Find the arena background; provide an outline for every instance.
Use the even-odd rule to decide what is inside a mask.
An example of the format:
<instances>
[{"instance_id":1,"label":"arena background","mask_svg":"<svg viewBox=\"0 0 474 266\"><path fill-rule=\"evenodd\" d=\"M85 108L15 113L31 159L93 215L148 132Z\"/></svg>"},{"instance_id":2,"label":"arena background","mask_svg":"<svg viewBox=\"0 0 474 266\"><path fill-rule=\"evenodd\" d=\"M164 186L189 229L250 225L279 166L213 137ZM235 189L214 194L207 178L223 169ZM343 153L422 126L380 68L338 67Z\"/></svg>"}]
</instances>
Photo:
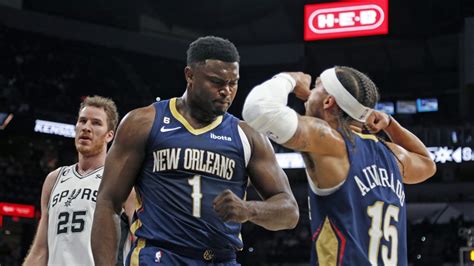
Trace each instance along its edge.
<instances>
[{"instance_id":1,"label":"arena background","mask_svg":"<svg viewBox=\"0 0 474 266\"><path fill-rule=\"evenodd\" d=\"M391 102L395 107L393 116L425 142L438 166L438 173L425 183L406 187L408 207L408 259L411 265L460 265L460 248L474 245L474 115L474 0L389 0L389 33L385 35L314 41L303 41L303 5L336 1L278 0L134 1L82 0L78 1L44 0L0 0L0 207L8 203L34 205L33 218L24 217L32 210L20 205L16 213L7 215L12 208L0 209L0 265L20 265L31 243L39 217L41 186L47 173L61 165L69 165L76 161L73 139L65 136L43 133L36 131L65 134L67 127L51 132L51 127L38 125L38 120L74 124L78 106L84 96L96 94L111 97L117 102L121 116L134 108L150 104L158 97L165 98L183 95L185 87L184 73L185 52L189 42L200 36L211 34L227 38L236 44L241 54L241 77L238 94L229 112L241 117L242 101L253 86L283 70L304 71L314 75L333 65L352 66L368 74L380 88L383 102ZM301 217L296 230L271 232L249 223L243 226L244 250L238 254L241 265L308 265L311 236L309 231L307 203L307 185L303 168L285 169L300 207ZM403 104L410 105L418 99L437 99L439 110L432 112L399 113ZM281 157L285 167L297 167L298 160L291 157ZM289 105L302 112L302 103L291 97ZM276 153L292 152L275 144ZM474 256L466 252L463 261Z\"/></svg>"}]
</instances>

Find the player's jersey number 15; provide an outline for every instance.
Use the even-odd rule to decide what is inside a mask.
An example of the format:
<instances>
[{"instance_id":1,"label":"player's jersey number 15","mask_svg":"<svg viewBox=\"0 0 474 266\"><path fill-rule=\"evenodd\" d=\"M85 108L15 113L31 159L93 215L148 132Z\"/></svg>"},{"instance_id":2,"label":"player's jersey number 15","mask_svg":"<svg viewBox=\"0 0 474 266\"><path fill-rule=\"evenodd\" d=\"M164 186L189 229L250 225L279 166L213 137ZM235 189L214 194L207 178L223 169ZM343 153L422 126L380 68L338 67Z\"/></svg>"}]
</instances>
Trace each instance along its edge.
<instances>
[{"instance_id":1,"label":"player's jersey number 15","mask_svg":"<svg viewBox=\"0 0 474 266\"><path fill-rule=\"evenodd\" d=\"M380 251L384 265L397 265L398 253L398 231L396 226L391 224L392 218L395 222L399 222L399 207L389 204L384 213L384 202L380 201L376 201L373 205L367 207L367 213L371 220L371 226L368 232L370 239L368 254L369 260L372 265L377 265L379 253ZM381 241L382 235L389 245L381 245Z\"/></svg>"}]
</instances>

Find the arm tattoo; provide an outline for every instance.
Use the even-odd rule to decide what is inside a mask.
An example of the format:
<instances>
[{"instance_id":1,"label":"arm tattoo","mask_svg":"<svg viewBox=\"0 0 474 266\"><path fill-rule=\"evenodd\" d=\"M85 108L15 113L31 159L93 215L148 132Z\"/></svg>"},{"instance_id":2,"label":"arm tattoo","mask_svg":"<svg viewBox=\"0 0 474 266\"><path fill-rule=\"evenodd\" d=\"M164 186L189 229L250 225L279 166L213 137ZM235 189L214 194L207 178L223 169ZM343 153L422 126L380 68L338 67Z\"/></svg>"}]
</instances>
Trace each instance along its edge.
<instances>
[{"instance_id":1,"label":"arm tattoo","mask_svg":"<svg viewBox=\"0 0 474 266\"><path fill-rule=\"evenodd\" d=\"M307 133L313 134L317 134L320 140L324 139L325 137L331 133L331 129L327 123L323 121L317 120L315 120L312 125L308 124L307 130L311 130ZM306 150L309 146L310 148L311 144L312 138L307 135L301 133L301 130L296 138L297 140L295 144L296 144L293 148L293 149L300 150Z\"/></svg>"},{"instance_id":2,"label":"arm tattoo","mask_svg":"<svg viewBox=\"0 0 474 266\"><path fill-rule=\"evenodd\" d=\"M327 123L317 120L315 123L315 127L318 131L319 136L321 139L326 137L327 135L331 133L331 129Z\"/></svg>"}]
</instances>

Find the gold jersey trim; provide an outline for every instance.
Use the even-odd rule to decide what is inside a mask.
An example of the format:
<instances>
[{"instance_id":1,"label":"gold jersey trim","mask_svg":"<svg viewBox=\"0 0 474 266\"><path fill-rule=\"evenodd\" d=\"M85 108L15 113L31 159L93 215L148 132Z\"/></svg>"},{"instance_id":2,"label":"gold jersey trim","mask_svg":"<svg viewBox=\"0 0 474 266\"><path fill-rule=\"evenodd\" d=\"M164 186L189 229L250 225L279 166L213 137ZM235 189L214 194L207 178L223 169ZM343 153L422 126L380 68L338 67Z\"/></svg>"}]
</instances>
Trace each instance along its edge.
<instances>
[{"instance_id":1,"label":"gold jersey trim","mask_svg":"<svg viewBox=\"0 0 474 266\"><path fill-rule=\"evenodd\" d=\"M352 132L360 137L360 138L365 139L369 139L374 141L377 142L379 141L377 137L375 135L367 134L359 133L354 131Z\"/></svg>"},{"instance_id":2,"label":"gold jersey trim","mask_svg":"<svg viewBox=\"0 0 474 266\"><path fill-rule=\"evenodd\" d=\"M337 266L338 257L338 250L339 242L337 238L336 234L332 228L328 218L326 217L320 233L315 245L316 251L318 255L318 259L319 265Z\"/></svg>"},{"instance_id":3,"label":"gold jersey trim","mask_svg":"<svg viewBox=\"0 0 474 266\"><path fill-rule=\"evenodd\" d=\"M194 135L199 135L207 132L219 126L223 119L222 115L217 117L212 123L202 128L198 129L193 128L190 124L178 111L176 107L176 98L172 98L169 102L169 107L172 114L178 121L182 123L185 128L191 133Z\"/></svg>"},{"instance_id":4,"label":"gold jersey trim","mask_svg":"<svg viewBox=\"0 0 474 266\"><path fill-rule=\"evenodd\" d=\"M146 243L147 242L143 239L138 239L137 246L135 247L131 256L130 265L133 266L138 266L139 264L139 254L142 248L143 249L145 247Z\"/></svg>"}]
</instances>

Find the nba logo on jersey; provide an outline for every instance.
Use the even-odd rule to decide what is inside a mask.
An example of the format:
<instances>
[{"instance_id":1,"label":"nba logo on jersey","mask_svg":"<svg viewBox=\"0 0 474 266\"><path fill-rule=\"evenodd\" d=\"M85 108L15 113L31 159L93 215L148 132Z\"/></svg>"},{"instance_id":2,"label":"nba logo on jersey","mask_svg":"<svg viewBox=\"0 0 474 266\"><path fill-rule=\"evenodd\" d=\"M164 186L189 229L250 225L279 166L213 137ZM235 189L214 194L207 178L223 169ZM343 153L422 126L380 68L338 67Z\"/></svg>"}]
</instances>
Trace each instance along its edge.
<instances>
[{"instance_id":1,"label":"nba logo on jersey","mask_svg":"<svg viewBox=\"0 0 474 266\"><path fill-rule=\"evenodd\" d=\"M156 251L155 257L155 261L156 263L160 263L161 261L162 253L163 252L159 251L157 253Z\"/></svg>"}]
</instances>

